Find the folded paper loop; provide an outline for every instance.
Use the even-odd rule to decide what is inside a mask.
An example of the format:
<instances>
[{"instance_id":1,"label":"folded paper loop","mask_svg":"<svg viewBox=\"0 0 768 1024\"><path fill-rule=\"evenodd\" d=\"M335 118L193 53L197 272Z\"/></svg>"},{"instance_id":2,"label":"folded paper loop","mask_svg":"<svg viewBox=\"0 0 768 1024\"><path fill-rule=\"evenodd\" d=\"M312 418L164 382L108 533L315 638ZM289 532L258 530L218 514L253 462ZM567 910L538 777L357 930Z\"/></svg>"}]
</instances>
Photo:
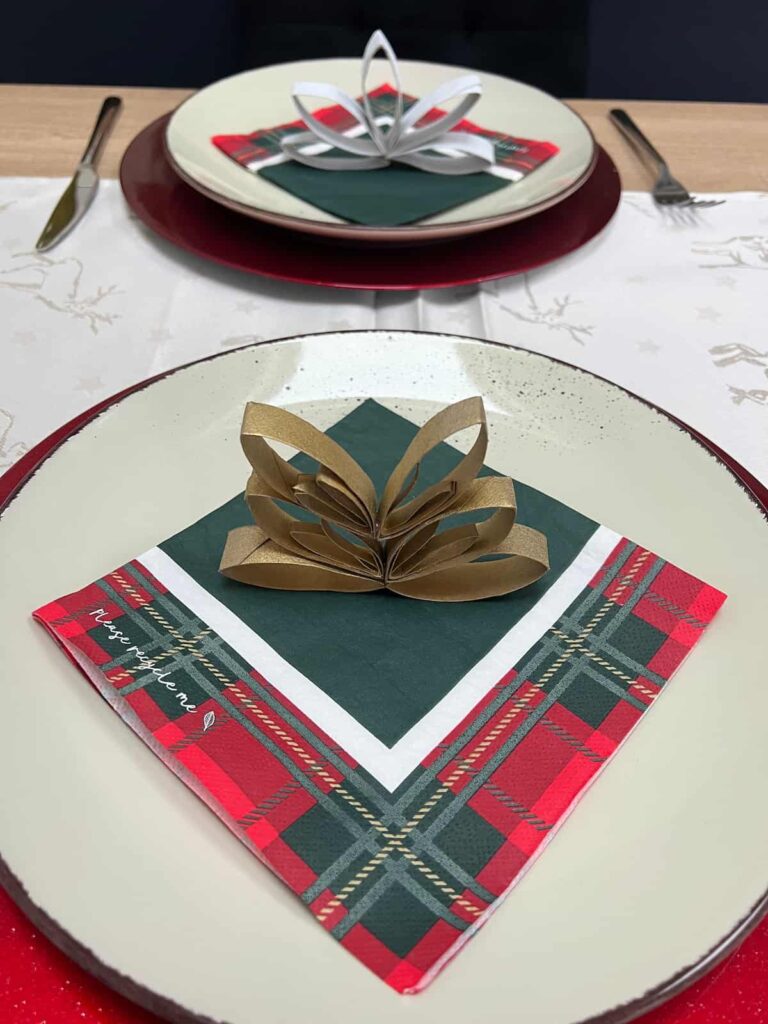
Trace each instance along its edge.
<instances>
[{"instance_id":1,"label":"folded paper loop","mask_svg":"<svg viewBox=\"0 0 768 1024\"><path fill-rule=\"evenodd\" d=\"M243 583L270 589L307 591L332 591L352 593L380 590L384 587L383 579L351 573L341 566L330 564L324 565L286 551L270 540L266 534L256 526L244 526L229 532L222 558L220 570L226 576Z\"/></svg>"},{"instance_id":2,"label":"folded paper loop","mask_svg":"<svg viewBox=\"0 0 768 1024\"><path fill-rule=\"evenodd\" d=\"M362 59L361 82L361 92L365 114L364 125L382 157L389 162L387 153L396 147L403 128L403 97L399 69L395 52L382 30L375 30L367 42ZM388 61L395 87L395 111L392 124L388 133L384 133L377 123L370 99L368 87L368 79L371 62L378 52L383 52Z\"/></svg>"},{"instance_id":3,"label":"folded paper loop","mask_svg":"<svg viewBox=\"0 0 768 1024\"><path fill-rule=\"evenodd\" d=\"M241 431L241 444L253 470L246 489L246 499L254 518L277 544L296 550L289 536L294 523L302 522L278 507L277 501L285 502L312 513L356 535L371 540L375 531L376 491L369 477L349 454L328 436L304 420L286 410L259 403L247 403ZM267 440L280 442L307 455L318 463L320 469L314 474L302 473L276 453Z\"/></svg>"},{"instance_id":4,"label":"folded paper loop","mask_svg":"<svg viewBox=\"0 0 768 1024\"><path fill-rule=\"evenodd\" d=\"M275 589L320 590L354 593L387 589L403 596L429 601L469 601L506 594L535 582L548 570L547 540L540 531L516 523L517 508L513 480L500 476L479 477L489 440L483 399L473 396L437 412L416 434L387 481L379 501L373 483L359 464L332 439L294 414L266 405L249 402L244 413L241 442L252 468L244 496L256 523L229 532L219 571L238 582ZM422 463L432 450L457 432L477 426L477 438L451 471L436 483L418 490ZM315 459L316 473L302 473L275 452L267 441L283 443ZM293 516L284 506L293 505L303 516ZM452 525L455 516L466 520Z\"/></svg>"},{"instance_id":5,"label":"folded paper loop","mask_svg":"<svg viewBox=\"0 0 768 1024\"><path fill-rule=\"evenodd\" d=\"M546 539L541 532L516 524L505 541L495 550L493 559L478 561L458 558L427 573L400 580L388 580L388 589L402 596L424 600L450 602L471 601L504 595L532 584L542 577L549 567ZM477 557L470 552L469 559Z\"/></svg>"},{"instance_id":6,"label":"folded paper loop","mask_svg":"<svg viewBox=\"0 0 768 1024\"><path fill-rule=\"evenodd\" d=\"M370 37L364 51L362 61L362 104L332 84L300 81L293 84L292 100L307 130L286 136L281 143L283 153L290 158L317 169L334 170L368 170L386 167L392 163L402 163L427 172L450 175L470 174L488 170L495 163L495 150L492 141L469 132L453 131L482 95L482 84L478 75L468 74L459 76L444 83L404 111L404 102L396 54L384 33L377 29ZM388 126L376 119L367 85L372 60L378 52L383 52L389 63L396 90L394 113ZM302 97L321 99L342 107L354 120L354 125L343 132L334 129L310 113ZM453 109L430 118L431 111L456 98L458 103ZM336 156L327 154L328 147L352 155Z\"/></svg>"},{"instance_id":7,"label":"folded paper loop","mask_svg":"<svg viewBox=\"0 0 768 1024\"><path fill-rule=\"evenodd\" d=\"M379 505L380 533L383 538L394 537L406 531L443 517L445 510L454 504L461 488L473 480L483 464L487 448L487 426L482 398L474 397L457 403L443 410L430 419L414 438L387 482ZM479 426L478 435L472 447L453 470L437 483L427 488L415 498L403 504L419 475L421 462L438 445L454 434L473 426ZM514 503L514 492L512 487L511 499Z\"/></svg>"}]
</instances>

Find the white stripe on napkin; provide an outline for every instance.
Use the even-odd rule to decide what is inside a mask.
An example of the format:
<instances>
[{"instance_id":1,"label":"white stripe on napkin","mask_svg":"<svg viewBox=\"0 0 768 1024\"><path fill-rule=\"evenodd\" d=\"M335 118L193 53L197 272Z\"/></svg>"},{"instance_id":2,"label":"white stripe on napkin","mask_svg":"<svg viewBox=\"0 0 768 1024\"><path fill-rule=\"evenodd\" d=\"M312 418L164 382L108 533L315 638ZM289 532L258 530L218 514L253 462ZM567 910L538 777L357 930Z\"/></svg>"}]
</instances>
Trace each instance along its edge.
<instances>
[{"instance_id":1,"label":"white stripe on napkin","mask_svg":"<svg viewBox=\"0 0 768 1024\"><path fill-rule=\"evenodd\" d=\"M391 748L387 747L322 690L287 661L231 611L202 587L160 548L152 548L138 559L159 582L327 734L388 790L393 792L432 750L525 655L561 616L598 571L621 539L621 535L601 525L572 562L541 598L461 680Z\"/></svg>"}]
</instances>

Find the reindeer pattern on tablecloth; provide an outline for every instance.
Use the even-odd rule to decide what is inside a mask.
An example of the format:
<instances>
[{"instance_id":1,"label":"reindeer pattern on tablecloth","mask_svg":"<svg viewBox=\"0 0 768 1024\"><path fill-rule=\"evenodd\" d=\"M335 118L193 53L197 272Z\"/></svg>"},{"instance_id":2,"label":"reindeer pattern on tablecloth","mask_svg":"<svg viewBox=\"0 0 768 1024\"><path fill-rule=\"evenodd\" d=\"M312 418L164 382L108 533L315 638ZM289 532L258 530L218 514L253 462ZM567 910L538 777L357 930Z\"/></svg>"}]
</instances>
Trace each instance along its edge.
<instances>
[{"instance_id":1,"label":"reindeer pattern on tablecloth","mask_svg":"<svg viewBox=\"0 0 768 1024\"><path fill-rule=\"evenodd\" d=\"M698 263L702 269L768 270L768 235L759 235L736 235L721 241L694 243L690 250L695 256L707 258L714 262Z\"/></svg>"},{"instance_id":2,"label":"reindeer pattern on tablecloth","mask_svg":"<svg viewBox=\"0 0 768 1024\"><path fill-rule=\"evenodd\" d=\"M574 341L581 345L585 345L585 339L592 336L593 326L573 322L570 311L571 307L578 304L578 300L573 299L567 294L559 297L553 296L548 306L540 301L533 292L528 273L523 278L523 288L527 304L516 309L499 301L499 308L524 323L545 328L550 331L565 332ZM488 291L493 294L492 282Z\"/></svg>"},{"instance_id":3,"label":"reindeer pattern on tablecloth","mask_svg":"<svg viewBox=\"0 0 768 1024\"><path fill-rule=\"evenodd\" d=\"M25 454L28 449L26 444L19 442L12 443L11 435L14 425L14 415L0 407L0 470L5 470Z\"/></svg>"},{"instance_id":4,"label":"reindeer pattern on tablecloth","mask_svg":"<svg viewBox=\"0 0 768 1024\"><path fill-rule=\"evenodd\" d=\"M713 347L708 350L714 359L715 366L722 368L729 367L743 363L761 368L764 375L768 378L768 350L761 351L751 346L741 343L730 343ZM729 385L729 391L733 402L738 405L747 401L768 407L768 389L757 388L749 389Z\"/></svg>"},{"instance_id":5,"label":"reindeer pattern on tablecloth","mask_svg":"<svg viewBox=\"0 0 768 1024\"><path fill-rule=\"evenodd\" d=\"M120 315L105 308L110 298L119 293L118 285L100 286L91 291L83 285L84 266L81 260L71 256L54 258L41 253L25 253L13 256L14 265L0 271L0 288L6 288L28 295L51 310L68 317L85 322L93 334L98 334L99 330L112 325Z\"/></svg>"}]
</instances>

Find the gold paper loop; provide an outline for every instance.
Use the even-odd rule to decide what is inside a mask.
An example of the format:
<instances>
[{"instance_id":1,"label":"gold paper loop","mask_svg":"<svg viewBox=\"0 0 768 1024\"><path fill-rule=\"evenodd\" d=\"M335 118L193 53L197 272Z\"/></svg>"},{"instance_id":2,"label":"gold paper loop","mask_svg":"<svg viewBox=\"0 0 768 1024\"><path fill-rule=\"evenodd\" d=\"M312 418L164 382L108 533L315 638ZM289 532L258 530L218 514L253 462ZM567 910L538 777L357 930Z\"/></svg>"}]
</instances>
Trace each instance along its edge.
<instances>
[{"instance_id":1,"label":"gold paper loop","mask_svg":"<svg viewBox=\"0 0 768 1024\"><path fill-rule=\"evenodd\" d=\"M221 563L220 570L226 576L243 583L273 589L308 591L364 592L382 589L384 585L382 580L356 575L339 566L319 565L305 558L295 556L279 548L257 526L245 526L229 532Z\"/></svg>"},{"instance_id":2,"label":"gold paper loop","mask_svg":"<svg viewBox=\"0 0 768 1024\"><path fill-rule=\"evenodd\" d=\"M305 508L356 533L373 535L376 504L376 492L370 478L345 450L320 430L288 411L259 403L247 403L241 431L242 447L254 471L250 481L248 503L257 522L261 522L270 505L277 499ZM283 443L313 458L321 467L315 475L303 474L277 454L267 443L267 439Z\"/></svg>"},{"instance_id":3,"label":"gold paper loop","mask_svg":"<svg viewBox=\"0 0 768 1024\"><path fill-rule=\"evenodd\" d=\"M229 532L219 571L243 583L276 589L363 592L386 588L409 598L434 601L471 601L513 592L539 579L549 567L546 537L537 530L516 524L516 501L512 479L496 476L477 478L489 442L483 399L475 397L451 405L430 419L414 437L386 484L379 503L371 479L348 453L319 430L287 411L256 403L247 404L240 439L253 470L246 486L246 499L256 524ZM443 479L409 499L418 481L421 462L435 447L459 431L476 425L479 432L469 451ZM301 474L270 447L267 440L281 442L310 456L319 464L316 474ZM483 521L451 526L443 523L454 515L493 512ZM309 522L295 517L279 506L278 500L315 514L317 521Z\"/></svg>"},{"instance_id":4,"label":"gold paper loop","mask_svg":"<svg viewBox=\"0 0 768 1024\"><path fill-rule=\"evenodd\" d=\"M394 536L442 517L458 496L460 488L475 478L484 461L487 445L487 428L482 398L475 397L453 404L435 415L417 433L385 485L379 508L380 535L385 538ZM421 462L434 448L449 437L470 426L479 426L478 435L471 449L450 473L407 503L401 504L411 489L405 482L417 480Z\"/></svg>"}]
</instances>

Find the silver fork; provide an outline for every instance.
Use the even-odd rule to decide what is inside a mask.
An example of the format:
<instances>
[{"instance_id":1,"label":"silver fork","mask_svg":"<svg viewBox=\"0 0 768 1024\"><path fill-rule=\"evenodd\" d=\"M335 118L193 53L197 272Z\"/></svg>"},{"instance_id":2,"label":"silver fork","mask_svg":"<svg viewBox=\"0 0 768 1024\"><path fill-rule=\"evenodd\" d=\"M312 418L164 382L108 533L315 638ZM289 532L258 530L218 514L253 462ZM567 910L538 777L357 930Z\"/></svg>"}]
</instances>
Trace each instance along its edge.
<instances>
[{"instance_id":1,"label":"silver fork","mask_svg":"<svg viewBox=\"0 0 768 1024\"><path fill-rule=\"evenodd\" d=\"M648 155L657 167L658 176L652 190L652 196L656 203L662 206L689 207L705 208L720 205L726 200L703 200L693 197L671 173L665 160L624 109L615 108L610 111L610 118L640 155Z\"/></svg>"}]
</instances>

